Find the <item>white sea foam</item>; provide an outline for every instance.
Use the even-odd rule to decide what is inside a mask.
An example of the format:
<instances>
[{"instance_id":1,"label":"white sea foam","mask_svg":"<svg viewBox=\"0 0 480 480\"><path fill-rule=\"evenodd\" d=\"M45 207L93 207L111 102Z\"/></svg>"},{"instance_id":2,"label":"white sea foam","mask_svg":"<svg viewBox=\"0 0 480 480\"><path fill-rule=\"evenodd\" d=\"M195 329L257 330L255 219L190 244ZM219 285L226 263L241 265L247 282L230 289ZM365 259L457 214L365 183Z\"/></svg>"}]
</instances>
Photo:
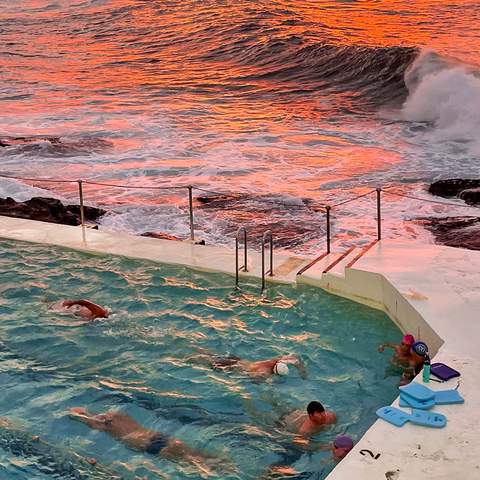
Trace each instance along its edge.
<instances>
[{"instance_id":1,"label":"white sea foam","mask_svg":"<svg viewBox=\"0 0 480 480\"><path fill-rule=\"evenodd\" d=\"M448 141L471 142L470 146L476 152L480 152L480 143L477 139L480 126L480 79L476 71L468 67L438 56L431 52L426 52L419 57L406 72L405 81L410 93L403 106L402 115L404 120L415 122L430 122L434 128L429 134L432 141Z\"/></svg>"},{"instance_id":2,"label":"white sea foam","mask_svg":"<svg viewBox=\"0 0 480 480\"><path fill-rule=\"evenodd\" d=\"M30 199L33 197L53 197L62 200L62 196L54 192L45 190L25 184L15 180L3 178L0 178L0 197L11 197L18 201L25 201Z\"/></svg>"}]
</instances>

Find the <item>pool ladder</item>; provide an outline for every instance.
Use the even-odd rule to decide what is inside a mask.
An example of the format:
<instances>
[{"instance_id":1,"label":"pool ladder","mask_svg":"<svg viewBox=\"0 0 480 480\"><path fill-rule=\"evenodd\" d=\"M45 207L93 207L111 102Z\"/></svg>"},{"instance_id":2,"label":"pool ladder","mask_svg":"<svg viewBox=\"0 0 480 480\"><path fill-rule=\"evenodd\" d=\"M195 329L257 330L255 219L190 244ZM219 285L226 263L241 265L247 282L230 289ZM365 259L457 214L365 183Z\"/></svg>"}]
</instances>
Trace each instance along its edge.
<instances>
[{"instance_id":1,"label":"pool ladder","mask_svg":"<svg viewBox=\"0 0 480 480\"><path fill-rule=\"evenodd\" d=\"M239 285L239 272L241 271L248 272L248 265L247 258L248 254L247 235L247 231L245 227L240 227L237 232L235 239L235 264L236 278L235 285L237 289ZM262 281L261 293L265 290L265 275L273 276L273 236L271 230L268 230L263 233L261 245ZM239 266L239 260L240 240L243 235L244 256L243 265ZM266 272L265 268L265 248L268 241L270 266Z\"/></svg>"}]
</instances>

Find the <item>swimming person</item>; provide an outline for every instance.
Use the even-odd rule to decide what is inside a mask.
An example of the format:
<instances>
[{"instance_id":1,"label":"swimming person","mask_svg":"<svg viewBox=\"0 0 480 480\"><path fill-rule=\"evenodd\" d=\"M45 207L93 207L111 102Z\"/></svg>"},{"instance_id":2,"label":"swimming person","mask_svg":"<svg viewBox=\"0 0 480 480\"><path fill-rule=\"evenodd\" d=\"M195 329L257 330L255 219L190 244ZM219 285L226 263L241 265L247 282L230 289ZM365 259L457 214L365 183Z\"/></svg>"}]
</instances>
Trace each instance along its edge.
<instances>
[{"instance_id":1,"label":"swimming person","mask_svg":"<svg viewBox=\"0 0 480 480\"><path fill-rule=\"evenodd\" d=\"M38 436L14 424L8 419L0 416L0 444L2 449L16 456L27 459L35 469L47 476L41 478L86 479L122 480L123 477L110 469L97 463L96 459L83 456L71 450L66 445L58 446L48 443ZM1 471L4 471L4 465L2 465ZM7 477L0 476L4 478L10 478L7 473Z\"/></svg>"},{"instance_id":2,"label":"swimming person","mask_svg":"<svg viewBox=\"0 0 480 480\"><path fill-rule=\"evenodd\" d=\"M303 437L307 437L316 434L326 426L330 425L336 422L336 414L331 411L326 411L322 404L317 401L311 401L307 407L306 412L302 411L296 410L282 417L281 421L287 429Z\"/></svg>"},{"instance_id":3,"label":"swimming person","mask_svg":"<svg viewBox=\"0 0 480 480\"><path fill-rule=\"evenodd\" d=\"M218 464L220 462L224 467L230 465L227 460L212 456L201 454L185 444L186 443L157 431L149 430L143 427L132 418L125 414L118 412L111 411L104 414L91 414L86 409L79 407L70 409L69 414L71 418L87 424L90 428L103 431L133 449L172 460L186 460L202 470L205 473L210 473L204 462L207 460L211 460Z\"/></svg>"},{"instance_id":4,"label":"swimming person","mask_svg":"<svg viewBox=\"0 0 480 480\"><path fill-rule=\"evenodd\" d=\"M329 462L326 458L321 462L319 462L319 471L306 471L300 472L291 466L294 462L274 464L270 466L260 480L288 479L293 480L302 480L320 478L325 471L326 466L324 464ZM337 462L341 461L353 448L354 444L352 438L346 435L339 435L334 439L332 443L322 444L315 447L310 452L317 450L331 450L333 460ZM293 460L297 461L299 457L294 457Z\"/></svg>"},{"instance_id":5,"label":"swimming person","mask_svg":"<svg viewBox=\"0 0 480 480\"><path fill-rule=\"evenodd\" d=\"M352 438L346 435L338 435L334 440L331 446L333 456L334 460L339 461L345 457L353 448L354 444Z\"/></svg>"},{"instance_id":6,"label":"swimming person","mask_svg":"<svg viewBox=\"0 0 480 480\"><path fill-rule=\"evenodd\" d=\"M289 365L295 366L303 379L306 379L306 371L302 361L296 355L286 355L270 359L258 361L252 361L244 360L236 356L220 356L207 353L192 356L187 359L198 363L206 363L216 370L220 370L228 372L233 371L244 373L255 379L265 379L275 375L284 376L289 375Z\"/></svg>"},{"instance_id":7,"label":"swimming person","mask_svg":"<svg viewBox=\"0 0 480 480\"><path fill-rule=\"evenodd\" d=\"M109 314L109 310L87 300L79 299L81 300L65 300L60 303L56 308L54 305L54 309L59 308L68 313L72 313L73 315L81 317L86 320L91 321L97 318L108 318Z\"/></svg>"}]
</instances>

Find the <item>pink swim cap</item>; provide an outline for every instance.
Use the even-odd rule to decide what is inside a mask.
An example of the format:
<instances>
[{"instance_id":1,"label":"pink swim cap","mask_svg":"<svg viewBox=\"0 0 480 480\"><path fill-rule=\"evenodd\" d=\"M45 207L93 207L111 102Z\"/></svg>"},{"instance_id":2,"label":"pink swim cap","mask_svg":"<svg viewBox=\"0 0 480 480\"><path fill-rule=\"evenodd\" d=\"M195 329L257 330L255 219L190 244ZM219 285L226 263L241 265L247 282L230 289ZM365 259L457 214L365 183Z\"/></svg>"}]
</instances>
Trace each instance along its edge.
<instances>
[{"instance_id":1,"label":"pink swim cap","mask_svg":"<svg viewBox=\"0 0 480 480\"><path fill-rule=\"evenodd\" d=\"M412 346L415 341L414 336L410 334L405 334L402 340L402 341L404 344Z\"/></svg>"}]
</instances>

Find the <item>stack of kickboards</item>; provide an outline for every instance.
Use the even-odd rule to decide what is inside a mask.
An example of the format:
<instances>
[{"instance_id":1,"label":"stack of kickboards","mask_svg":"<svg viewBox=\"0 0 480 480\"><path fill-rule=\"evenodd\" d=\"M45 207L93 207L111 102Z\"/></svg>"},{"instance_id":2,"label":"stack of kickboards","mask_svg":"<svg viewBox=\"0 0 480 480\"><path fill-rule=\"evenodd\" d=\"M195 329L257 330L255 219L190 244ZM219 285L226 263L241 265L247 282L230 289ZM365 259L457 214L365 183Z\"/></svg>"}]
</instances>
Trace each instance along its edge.
<instances>
[{"instance_id":1,"label":"stack of kickboards","mask_svg":"<svg viewBox=\"0 0 480 480\"><path fill-rule=\"evenodd\" d=\"M377 410L377 416L399 428L408 422L418 425L437 428L441 428L446 425L447 419L443 414L426 411L437 405L463 404L464 400L456 389L434 391L424 385L414 382L404 386L399 387L400 393L399 407L411 408L411 414L405 411L395 407L389 406L383 407ZM438 376L441 380L447 380L454 377L459 376L459 373L443 364L436 364L443 367L441 369L437 368ZM432 365L432 373L434 373L434 365ZM441 375L443 370L446 375Z\"/></svg>"}]
</instances>

